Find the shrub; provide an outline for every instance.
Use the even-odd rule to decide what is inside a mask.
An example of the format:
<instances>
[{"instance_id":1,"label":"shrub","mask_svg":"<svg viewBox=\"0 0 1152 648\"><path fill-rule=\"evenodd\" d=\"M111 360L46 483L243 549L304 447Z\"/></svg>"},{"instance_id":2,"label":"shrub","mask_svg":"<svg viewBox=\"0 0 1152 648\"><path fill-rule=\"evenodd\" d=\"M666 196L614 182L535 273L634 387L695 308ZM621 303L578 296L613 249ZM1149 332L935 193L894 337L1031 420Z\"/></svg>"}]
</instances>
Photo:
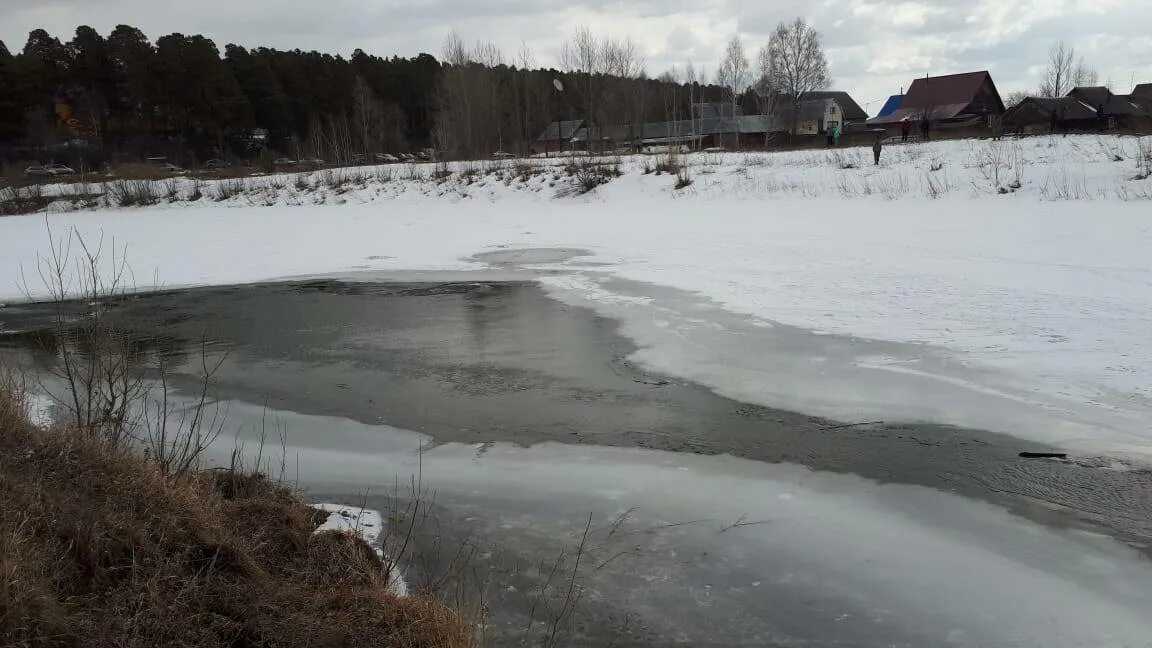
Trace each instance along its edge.
<instances>
[{"instance_id":1,"label":"shrub","mask_svg":"<svg viewBox=\"0 0 1152 648\"><path fill-rule=\"evenodd\" d=\"M558 192L558 196L573 196L585 194L609 182L613 179L622 175L618 163L587 159L576 160L574 159L564 166L564 170L569 179L568 183Z\"/></svg>"},{"instance_id":2,"label":"shrub","mask_svg":"<svg viewBox=\"0 0 1152 648\"><path fill-rule=\"evenodd\" d=\"M152 205L157 203L158 199L153 182L149 180L133 180L119 179L107 183L105 194L112 205L123 207Z\"/></svg>"},{"instance_id":3,"label":"shrub","mask_svg":"<svg viewBox=\"0 0 1152 648\"><path fill-rule=\"evenodd\" d=\"M41 184L29 184L25 186L14 186L0 189L0 215L10 215L30 213L43 209L50 203L50 199L43 194L43 190Z\"/></svg>"},{"instance_id":4,"label":"shrub","mask_svg":"<svg viewBox=\"0 0 1152 648\"><path fill-rule=\"evenodd\" d=\"M238 196L244 193L246 188L244 182L240 180L230 179L232 180L220 180L216 182L213 188L213 199L219 202Z\"/></svg>"}]
</instances>

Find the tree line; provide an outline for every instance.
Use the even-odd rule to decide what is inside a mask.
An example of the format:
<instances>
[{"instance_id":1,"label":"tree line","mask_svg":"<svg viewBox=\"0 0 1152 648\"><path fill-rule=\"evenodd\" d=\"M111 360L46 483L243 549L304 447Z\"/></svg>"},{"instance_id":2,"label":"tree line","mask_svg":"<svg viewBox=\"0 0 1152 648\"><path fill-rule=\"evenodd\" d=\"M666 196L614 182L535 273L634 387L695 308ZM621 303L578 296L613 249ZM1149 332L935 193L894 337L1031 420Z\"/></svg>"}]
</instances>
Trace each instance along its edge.
<instances>
[{"instance_id":1,"label":"tree line","mask_svg":"<svg viewBox=\"0 0 1152 648\"><path fill-rule=\"evenodd\" d=\"M42 30L32 31L22 51L14 55L0 42L0 141L10 145L41 146L74 139L89 140L114 153L141 154L179 144L184 155L201 159L240 153L264 143L279 151L301 155L332 151L356 135L366 138L365 145L404 147L427 141L432 125L432 93L441 65L432 55L385 59L356 51L350 59L315 52L250 49L229 43L222 54L213 41L201 35L168 34L152 42L136 27L119 25L106 38L90 27L80 26L71 40L63 42ZM353 129L353 124L371 123L369 128Z\"/></svg>"},{"instance_id":2,"label":"tree line","mask_svg":"<svg viewBox=\"0 0 1152 648\"><path fill-rule=\"evenodd\" d=\"M252 157L262 152L346 162L381 152L404 152L431 146L451 157L487 156L500 150L523 154L551 120L581 119L600 124L631 124L686 116L692 102L723 100L724 88L694 79L648 79L643 60L630 40L599 39L579 28L565 47L560 69L539 67L527 47L509 57L489 43L465 44L457 35L449 35L440 61L434 55L382 58L357 50L349 57L308 51L226 45L222 52L212 40L201 35L168 34L152 42L139 28L121 24L106 36L85 25L65 42L41 29L32 31L22 51L13 53L0 41L0 146L26 153L77 139L95 143L109 155L132 160L161 153L187 164L215 157Z\"/></svg>"}]
</instances>

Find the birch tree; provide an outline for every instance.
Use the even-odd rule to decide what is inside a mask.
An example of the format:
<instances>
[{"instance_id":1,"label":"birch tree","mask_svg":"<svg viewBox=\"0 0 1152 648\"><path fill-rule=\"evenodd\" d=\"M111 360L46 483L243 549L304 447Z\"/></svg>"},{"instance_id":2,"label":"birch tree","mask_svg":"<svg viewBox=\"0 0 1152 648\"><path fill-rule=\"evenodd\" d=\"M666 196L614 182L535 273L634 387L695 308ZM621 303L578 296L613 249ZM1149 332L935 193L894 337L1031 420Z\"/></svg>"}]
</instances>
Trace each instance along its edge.
<instances>
[{"instance_id":1,"label":"birch tree","mask_svg":"<svg viewBox=\"0 0 1152 648\"><path fill-rule=\"evenodd\" d=\"M760 66L762 75L770 88L789 97L795 115L805 94L828 87L831 81L820 34L799 16L791 23L779 23L768 42L760 52Z\"/></svg>"},{"instance_id":2,"label":"birch tree","mask_svg":"<svg viewBox=\"0 0 1152 648\"><path fill-rule=\"evenodd\" d=\"M734 35L728 43L722 60L717 71L717 85L727 88L734 115L740 96L751 83L750 65L738 35Z\"/></svg>"}]
</instances>

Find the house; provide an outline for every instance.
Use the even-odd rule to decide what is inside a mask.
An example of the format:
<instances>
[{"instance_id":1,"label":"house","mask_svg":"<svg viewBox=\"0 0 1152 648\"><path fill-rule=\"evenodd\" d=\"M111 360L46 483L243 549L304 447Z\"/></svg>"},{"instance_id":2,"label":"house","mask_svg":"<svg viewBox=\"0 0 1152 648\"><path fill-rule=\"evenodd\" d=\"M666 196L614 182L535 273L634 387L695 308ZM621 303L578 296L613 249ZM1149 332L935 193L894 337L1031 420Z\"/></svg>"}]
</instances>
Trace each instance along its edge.
<instances>
[{"instance_id":1,"label":"house","mask_svg":"<svg viewBox=\"0 0 1152 648\"><path fill-rule=\"evenodd\" d=\"M1129 96L1113 94L1107 87L1101 86L1075 87L1068 93L1068 97L1074 98L1094 108L1100 115L1101 120L1106 120L1106 126L1110 129L1119 127L1128 128L1135 126L1137 121L1143 116L1144 110L1139 106L1131 101Z\"/></svg>"},{"instance_id":2,"label":"house","mask_svg":"<svg viewBox=\"0 0 1152 648\"><path fill-rule=\"evenodd\" d=\"M824 133L838 125L842 125L844 121L843 111L836 99L810 99L801 101L796 113L794 121L794 134L799 135L816 135Z\"/></svg>"},{"instance_id":3,"label":"house","mask_svg":"<svg viewBox=\"0 0 1152 648\"><path fill-rule=\"evenodd\" d=\"M566 120L551 122L538 137L532 149L532 153L545 153L572 150L571 143L579 131L587 126L585 120Z\"/></svg>"},{"instance_id":4,"label":"house","mask_svg":"<svg viewBox=\"0 0 1152 648\"><path fill-rule=\"evenodd\" d=\"M840 115L837 121L843 129L855 124L864 124L868 119L868 115L846 91L814 91L803 94L803 100L833 100L837 105Z\"/></svg>"},{"instance_id":5,"label":"house","mask_svg":"<svg viewBox=\"0 0 1152 648\"><path fill-rule=\"evenodd\" d=\"M788 107L781 111L786 121L792 123L795 135L822 135L838 125L845 132L858 125L862 127L867 122L867 114L846 91L815 91L804 94L799 102L793 104L785 94L782 101Z\"/></svg>"},{"instance_id":6,"label":"house","mask_svg":"<svg viewBox=\"0 0 1152 648\"><path fill-rule=\"evenodd\" d=\"M787 124L780 117L763 115L742 115L738 107L733 111L731 104L716 104L716 111L703 104L693 107L693 118L608 127L585 127L578 130L571 139L571 147L599 150L614 150L624 148L639 150L649 147L679 146L694 149L714 147L751 147L762 146L775 135L787 132Z\"/></svg>"},{"instance_id":7,"label":"house","mask_svg":"<svg viewBox=\"0 0 1152 648\"><path fill-rule=\"evenodd\" d=\"M889 97L877 115L877 117L886 117L902 107L904 98L904 94L897 94Z\"/></svg>"},{"instance_id":8,"label":"house","mask_svg":"<svg viewBox=\"0 0 1152 648\"><path fill-rule=\"evenodd\" d=\"M1146 115L1152 116L1152 83L1137 84L1129 96L1130 101L1142 109Z\"/></svg>"},{"instance_id":9,"label":"house","mask_svg":"<svg viewBox=\"0 0 1152 648\"><path fill-rule=\"evenodd\" d=\"M737 117L743 114L742 108L738 105L724 102L707 102L705 103L693 103L691 106L691 114L693 119L713 119Z\"/></svg>"},{"instance_id":10,"label":"house","mask_svg":"<svg viewBox=\"0 0 1152 648\"><path fill-rule=\"evenodd\" d=\"M1054 128L1062 131L1075 130L1087 130L1099 127L1100 121L1096 108L1072 96L1057 98L1027 97L1004 114L1003 119L1004 128L1009 131L1034 134L1048 132Z\"/></svg>"},{"instance_id":11,"label":"house","mask_svg":"<svg viewBox=\"0 0 1152 648\"><path fill-rule=\"evenodd\" d=\"M980 71L932 77L917 78L911 85L901 103L901 107L884 116L879 116L868 121L869 126L896 129L905 121L919 122L928 120L933 130L944 129L960 129L972 127L986 128L992 118L1002 115L1006 111L1003 102L988 71Z\"/></svg>"}]
</instances>

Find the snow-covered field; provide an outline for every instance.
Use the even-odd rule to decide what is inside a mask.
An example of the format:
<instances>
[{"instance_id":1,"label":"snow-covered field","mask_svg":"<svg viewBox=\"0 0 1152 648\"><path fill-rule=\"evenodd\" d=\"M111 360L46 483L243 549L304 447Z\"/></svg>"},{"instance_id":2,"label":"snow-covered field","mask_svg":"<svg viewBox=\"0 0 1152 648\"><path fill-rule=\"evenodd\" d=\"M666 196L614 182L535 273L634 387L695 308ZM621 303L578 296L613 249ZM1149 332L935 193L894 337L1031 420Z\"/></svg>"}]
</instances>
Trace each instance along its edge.
<instances>
[{"instance_id":1,"label":"snow-covered field","mask_svg":"<svg viewBox=\"0 0 1152 648\"><path fill-rule=\"evenodd\" d=\"M1004 431L1063 444L1080 435L1135 446L1152 446L1152 178L1145 178L1152 139L1077 136L988 142L971 140L888 147L880 167L872 167L870 149L688 156L692 185L676 191L673 176L649 172L657 159L636 156L618 161L623 175L583 196L556 197L573 181L558 160L454 165L445 178L435 165L341 170L201 184L187 179L156 183L156 194L170 192L174 200L146 208L77 210L70 196L100 188L55 186L46 191L62 197L45 214L0 218L0 301L22 299L21 276L36 295L36 258L49 248L45 221L57 238L73 226L87 238L125 249L138 285L175 286L234 283L331 273L412 270L473 270L488 267L472 255L504 249L566 247L590 251L579 263L550 267L570 278L553 283L594 300L612 299L602 280L615 277L677 288L709 299L728 311L825 333L923 345L946 352L964 366L1008 377L1043 399L1055 417L1070 411L1084 424L1073 436L1004 426ZM715 388L733 391L722 371L688 372ZM864 360L891 371L915 374L919 367L875 357ZM756 389L743 389L740 396L756 400Z\"/></svg>"}]
</instances>

